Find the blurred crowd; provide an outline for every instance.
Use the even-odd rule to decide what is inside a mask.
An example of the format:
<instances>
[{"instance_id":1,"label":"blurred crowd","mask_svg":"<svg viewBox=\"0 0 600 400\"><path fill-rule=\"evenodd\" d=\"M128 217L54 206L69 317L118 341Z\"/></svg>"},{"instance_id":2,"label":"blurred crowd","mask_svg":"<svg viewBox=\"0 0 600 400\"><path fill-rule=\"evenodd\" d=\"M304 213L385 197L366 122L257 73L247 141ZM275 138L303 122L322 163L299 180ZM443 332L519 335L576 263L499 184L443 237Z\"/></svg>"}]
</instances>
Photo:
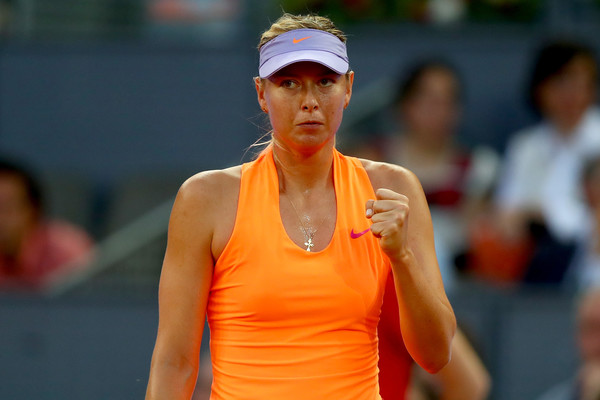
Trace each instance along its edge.
<instances>
[{"instance_id":1,"label":"blurred crowd","mask_svg":"<svg viewBox=\"0 0 600 400\"><path fill-rule=\"evenodd\" d=\"M83 229L63 220L50 220L44 213L44 195L35 175L19 163L7 159L0 161L0 290L21 290L42 291L58 284L69 275L75 273L89 265L93 257L93 242L90 235Z\"/></svg>"},{"instance_id":2,"label":"blurred crowd","mask_svg":"<svg viewBox=\"0 0 600 400\"><path fill-rule=\"evenodd\" d=\"M418 63L401 76L392 107L397 123L397 131L366 136L365 143L352 151L358 155L406 166L420 179L431 209L436 237L436 249L447 289L451 291L457 276L478 278L497 285L539 284L560 286L572 291L600 283L598 277L600 254L598 207L598 166L600 158L600 111L596 105L598 66L593 50L576 42L558 40L544 44L533 62L527 93L530 105L539 118L539 122L511 135L504 155L484 146L470 148L458 142L461 117L467 111L462 108L463 85L460 73L444 60L426 60Z\"/></svg>"},{"instance_id":3,"label":"blurred crowd","mask_svg":"<svg viewBox=\"0 0 600 400\"><path fill-rule=\"evenodd\" d=\"M87 0L76 2L72 0L58 0L51 2L40 0L0 0L0 35L32 37L51 36L57 35L64 38L73 35L76 39L83 34L88 36L141 37L186 39L191 38L213 44L229 40L241 32L244 19L254 20L275 15L284 10L291 13L305 13L310 11L329 16L339 24L346 24L370 22L385 23L411 23L438 26L453 26L465 23L487 23L552 24L559 20L569 20L576 23L594 23L600 14L600 0L577 1L561 0L548 1L538 0L379 0L266 0Z\"/></svg>"},{"instance_id":4,"label":"blurred crowd","mask_svg":"<svg viewBox=\"0 0 600 400\"><path fill-rule=\"evenodd\" d=\"M597 106L598 66L594 52L585 45L573 41L555 40L543 44L534 58L526 95L533 111L540 121L511 135L504 155L485 147L470 148L458 142L461 118L467 110L463 109L463 85L460 72L447 61L436 59L420 61L400 75L391 111L398 125L393 132L376 132L366 135L365 143L352 149L352 153L401 165L408 168L420 179L432 213L438 258L447 292L452 293L460 280L473 279L494 286L529 287L553 287L569 293L584 293L577 309L577 339L582 365L578 377L551 390L543 399L596 399L600 394L599 314L600 268L600 112ZM466 338L459 332L455 345L453 362L434 378L415 370L410 398L471 399L485 398L489 389L489 376ZM380 329L381 363L397 353L396 366L402 359L401 343L387 344L400 333L388 334L396 324L385 324L393 313L385 314L385 298ZM385 388L386 364L380 364L382 392Z\"/></svg>"}]
</instances>

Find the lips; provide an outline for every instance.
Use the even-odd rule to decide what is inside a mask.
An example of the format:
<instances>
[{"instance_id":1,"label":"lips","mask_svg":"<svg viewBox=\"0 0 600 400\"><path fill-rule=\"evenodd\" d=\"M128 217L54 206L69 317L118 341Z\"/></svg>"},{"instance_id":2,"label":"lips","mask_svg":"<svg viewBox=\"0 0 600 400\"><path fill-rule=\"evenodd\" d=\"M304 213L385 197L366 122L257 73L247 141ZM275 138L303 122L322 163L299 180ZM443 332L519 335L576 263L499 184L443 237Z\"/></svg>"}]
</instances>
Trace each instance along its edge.
<instances>
[{"instance_id":1,"label":"lips","mask_svg":"<svg viewBox=\"0 0 600 400\"><path fill-rule=\"evenodd\" d=\"M308 127L315 126L319 126L323 125L323 123L318 121L314 121L310 120L312 121L305 121L298 124L296 125L301 126Z\"/></svg>"}]
</instances>

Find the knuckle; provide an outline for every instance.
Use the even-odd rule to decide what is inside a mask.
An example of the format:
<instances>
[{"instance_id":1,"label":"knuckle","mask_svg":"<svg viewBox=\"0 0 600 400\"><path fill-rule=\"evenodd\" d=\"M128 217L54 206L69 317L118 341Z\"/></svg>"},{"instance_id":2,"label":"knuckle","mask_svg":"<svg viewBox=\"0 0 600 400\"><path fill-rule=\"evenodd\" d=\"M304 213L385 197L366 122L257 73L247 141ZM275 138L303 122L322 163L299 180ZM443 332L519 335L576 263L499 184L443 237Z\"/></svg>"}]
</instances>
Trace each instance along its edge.
<instances>
[{"instance_id":1,"label":"knuckle","mask_svg":"<svg viewBox=\"0 0 600 400\"><path fill-rule=\"evenodd\" d=\"M381 214L376 214L371 217L371 221L375 224L380 222L383 221L383 216L382 218Z\"/></svg>"}]
</instances>

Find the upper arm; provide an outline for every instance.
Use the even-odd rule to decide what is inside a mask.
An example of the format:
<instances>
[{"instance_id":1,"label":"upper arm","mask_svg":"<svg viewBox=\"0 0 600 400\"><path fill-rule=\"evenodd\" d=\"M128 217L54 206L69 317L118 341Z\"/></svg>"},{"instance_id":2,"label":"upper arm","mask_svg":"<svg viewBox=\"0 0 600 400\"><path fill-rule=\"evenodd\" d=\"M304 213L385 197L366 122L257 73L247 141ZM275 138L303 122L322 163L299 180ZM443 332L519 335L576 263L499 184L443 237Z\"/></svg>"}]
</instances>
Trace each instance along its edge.
<instances>
[{"instance_id":1,"label":"upper arm","mask_svg":"<svg viewBox=\"0 0 600 400\"><path fill-rule=\"evenodd\" d=\"M435 247L433 226L429 207L421 185L417 177L411 171L405 170L397 174L401 177L398 189L403 190L405 195L409 198L409 212L408 243L424 273L427 275L429 282L444 291L442 279L437 259Z\"/></svg>"},{"instance_id":2,"label":"upper arm","mask_svg":"<svg viewBox=\"0 0 600 400\"><path fill-rule=\"evenodd\" d=\"M210 180L200 175L190 179L181 187L175 201L169 222L168 241L159 286L159 325L155 353L158 358L178 367L189 366L197 368L198 358L209 292L212 278L213 262L211 247L214 224L211 213L215 199L211 198Z\"/></svg>"},{"instance_id":3,"label":"upper arm","mask_svg":"<svg viewBox=\"0 0 600 400\"><path fill-rule=\"evenodd\" d=\"M408 198L409 213L408 222L408 244L422 270L430 283L440 290L444 289L435 251L433 227L430 213L426 198L418 178L411 172L405 168L390 164L362 160L375 191L380 188L386 188L404 195Z\"/></svg>"}]
</instances>

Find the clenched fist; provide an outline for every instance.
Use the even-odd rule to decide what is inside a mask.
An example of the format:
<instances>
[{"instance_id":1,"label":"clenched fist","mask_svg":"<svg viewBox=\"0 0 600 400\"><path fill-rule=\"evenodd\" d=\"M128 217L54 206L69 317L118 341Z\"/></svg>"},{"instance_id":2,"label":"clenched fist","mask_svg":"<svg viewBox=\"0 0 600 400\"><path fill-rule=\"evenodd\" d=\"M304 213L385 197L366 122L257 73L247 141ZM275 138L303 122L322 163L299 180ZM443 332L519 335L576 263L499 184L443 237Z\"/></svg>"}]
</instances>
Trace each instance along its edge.
<instances>
[{"instance_id":1,"label":"clenched fist","mask_svg":"<svg viewBox=\"0 0 600 400\"><path fill-rule=\"evenodd\" d=\"M393 260L402 258L408 251L408 243L407 239L409 211L409 199L404 195L400 194L388 189L381 188L376 191L376 200L368 200L366 204L366 216L371 219L372 223L371 230L374 235L379 238L380 245L383 251Z\"/></svg>"}]
</instances>

